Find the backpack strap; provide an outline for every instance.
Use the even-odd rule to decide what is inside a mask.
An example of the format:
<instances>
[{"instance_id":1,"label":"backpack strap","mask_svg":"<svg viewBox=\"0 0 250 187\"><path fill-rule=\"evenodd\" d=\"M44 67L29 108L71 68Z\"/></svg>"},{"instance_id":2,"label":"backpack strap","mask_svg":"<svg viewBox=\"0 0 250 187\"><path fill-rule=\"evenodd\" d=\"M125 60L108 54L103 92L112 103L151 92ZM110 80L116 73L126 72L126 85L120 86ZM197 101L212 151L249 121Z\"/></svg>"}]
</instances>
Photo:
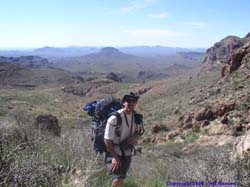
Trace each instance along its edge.
<instances>
[{"instance_id":1,"label":"backpack strap","mask_svg":"<svg viewBox=\"0 0 250 187\"><path fill-rule=\"evenodd\" d=\"M119 114L116 110L115 112L110 113L108 117L108 118L112 116L115 116L117 120L117 123L115 127L116 127L115 130L116 136L119 137L121 136L121 131L120 133L121 130L122 118L120 114L120 112Z\"/></svg>"},{"instance_id":2,"label":"backpack strap","mask_svg":"<svg viewBox=\"0 0 250 187\"><path fill-rule=\"evenodd\" d=\"M119 146L120 149L122 154L122 157L125 157L124 145L122 144L125 144L120 141L121 133L122 118L120 114L120 112L119 114L116 110L115 112L112 112L109 116L109 117L112 116L116 116L117 122L116 126L115 131L116 136L119 138L119 144L113 144Z\"/></svg>"},{"instance_id":3,"label":"backpack strap","mask_svg":"<svg viewBox=\"0 0 250 187\"><path fill-rule=\"evenodd\" d=\"M135 111L134 111L133 115L134 115L135 124L139 126L140 127L139 130L138 135L141 136L145 133L144 123L143 122L143 118L142 114L140 114Z\"/></svg>"}]
</instances>

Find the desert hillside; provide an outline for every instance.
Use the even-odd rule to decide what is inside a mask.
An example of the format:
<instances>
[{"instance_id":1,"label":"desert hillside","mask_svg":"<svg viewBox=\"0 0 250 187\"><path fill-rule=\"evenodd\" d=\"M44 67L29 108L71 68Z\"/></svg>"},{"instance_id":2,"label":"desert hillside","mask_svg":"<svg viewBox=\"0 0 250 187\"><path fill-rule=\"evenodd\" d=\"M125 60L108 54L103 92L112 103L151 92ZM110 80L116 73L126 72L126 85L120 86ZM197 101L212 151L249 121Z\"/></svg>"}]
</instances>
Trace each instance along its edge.
<instances>
[{"instance_id":1,"label":"desert hillside","mask_svg":"<svg viewBox=\"0 0 250 187\"><path fill-rule=\"evenodd\" d=\"M217 43L206 52L203 64L202 63L203 53L181 52L170 55L154 57L144 57L128 54L117 49L109 47L86 55L75 57L64 57L60 59L46 59L38 57L0 57L0 186L70 186L74 187L87 186L110 186L110 178L105 172L102 156L97 157L92 149L91 140L91 118L82 109L83 104L98 99L111 96L118 98L131 91L139 93L140 99L136 110L143 115L146 132L141 138L138 146L138 150L128 175L125 185L129 187L161 187L166 186L166 181L214 181L235 182L239 186L250 186L249 169L249 159L246 141L250 126L250 48L248 35L243 38L229 36ZM211 68L215 64L222 64L215 68ZM245 147L239 147L243 143Z\"/></svg>"}]
</instances>

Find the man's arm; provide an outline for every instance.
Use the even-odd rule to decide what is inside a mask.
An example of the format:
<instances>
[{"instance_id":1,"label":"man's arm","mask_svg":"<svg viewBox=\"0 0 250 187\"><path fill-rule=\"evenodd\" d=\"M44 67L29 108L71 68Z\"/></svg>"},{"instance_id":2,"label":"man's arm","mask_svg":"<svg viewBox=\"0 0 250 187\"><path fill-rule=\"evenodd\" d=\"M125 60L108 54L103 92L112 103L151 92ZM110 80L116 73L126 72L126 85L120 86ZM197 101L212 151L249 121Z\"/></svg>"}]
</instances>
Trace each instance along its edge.
<instances>
[{"instance_id":1,"label":"man's arm","mask_svg":"<svg viewBox=\"0 0 250 187\"><path fill-rule=\"evenodd\" d=\"M117 158L115 159L119 160L117 153L114 151L112 140L107 139L103 139L105 140L105 144L107 148L108 152L110 152L113 158Z\"/></svg>"},{"instance_id":2,"label":"man's arm","mask_svg":"<svg viewBox=\"0 0 250 187\"><path fill-rule=\"evenodd\" d=\"M113 146L112 140L106 139L104 139L105 143L106 146L108 151L111 153L112 157L111 170L114 171L118 169L121 165L121 162L116 152L114 151Z\"/></svg>"}]
</instances>

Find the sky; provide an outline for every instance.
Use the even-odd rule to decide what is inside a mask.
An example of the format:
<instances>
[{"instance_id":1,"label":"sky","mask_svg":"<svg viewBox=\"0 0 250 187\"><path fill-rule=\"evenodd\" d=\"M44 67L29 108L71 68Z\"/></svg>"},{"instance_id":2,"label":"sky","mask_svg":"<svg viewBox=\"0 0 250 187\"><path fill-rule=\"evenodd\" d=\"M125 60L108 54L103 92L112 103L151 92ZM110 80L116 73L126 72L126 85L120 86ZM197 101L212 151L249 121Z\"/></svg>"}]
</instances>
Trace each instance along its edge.
<instances>
[{"instance_id":1,"label":"sky","mask_svg":"<svg viewBox=\"0 0 250 187\"><path fill-rule=\"evenodd\" d=\"M129 46L154 46L159 45L163 46L193 48L207 48L229 35L233 35L243 37L250 31L250 0L0 0L0 48L32 48L48 46L53 47L80 46L112 46L116 47Z\"/></svg>"}]
</instances>

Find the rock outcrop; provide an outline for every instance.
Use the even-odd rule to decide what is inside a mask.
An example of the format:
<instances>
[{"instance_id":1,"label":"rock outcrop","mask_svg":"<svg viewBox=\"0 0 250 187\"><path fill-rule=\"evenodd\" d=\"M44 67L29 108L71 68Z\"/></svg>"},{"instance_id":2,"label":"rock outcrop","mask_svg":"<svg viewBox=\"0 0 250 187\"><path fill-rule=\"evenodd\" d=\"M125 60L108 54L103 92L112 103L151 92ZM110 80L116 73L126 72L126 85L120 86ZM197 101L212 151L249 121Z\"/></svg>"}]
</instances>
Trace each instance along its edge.
<instances>
[{"instance_id":1,"label":"rock outcrop","mask_svg":"<svg viewBox=\"0 0 250 187\"><path fill-rule=\"evenodd\" d=\"M194 109L194 110L184 115L181 119L179 125L183 130L190 129L195 129L200 127L204 127L208 125L209 125L210 121L212 121L219 117L224 117L225 114L235 108L235 101L233 100L226 99L219 102L213 103L207 105L202 108L198 109Z\"/></svg>"},{"instance_id":2,"label":"rock outcrop","mask_svg":"<svg viewBox=\"0 0 250 187\"><path fill-rule=\"evenodd\" d=\"M242 159L243 158L248 155L249 157L250 153L250 130L248 130L245 135L239 138L237 142L236 142L234 146L236 155L234 156L237 156Z\"/></svg>"},{"instance_id":3,"label":"rock outcrop","mask_svg":"<svg viewBox=\"0 0 250 187\"><path fill-rule=\"evenodd\" d=\"M168 128L166 126L162 125L155 125L153 126L152 126L150 130L151 134L155 134L160 132L161 131L168 131Z\"/></svg>"},{"instance_id":4,"label":"rock outcrop","mask_svg":"<svg viewBox=\"0 0 250 187\"><path fill-rule=\"evenodd\" d=\"M39 130L40 130L44 132L49 132L56 136L60 136L61 132L61 127L59 125L58 120L55 116L51 115L40 115L36 118L35 125Z\"/></svg>"},{"instance_id":5,"label":"rock outcrop","mask_svg":"<svg viewBox=\"0 0 250 187\"><path fill-rule=\"evenodd\" d=\"M120 76L117 74L113 72L109 73L106 77L108 79L112 80L116 82L122 82L122 80L121 76Z\"/></svg>"},{"instance_id":6,"label":"rock outcrop","mask_svg":"<svg viewBox=\"0 0 250 187\"><path fill-rule=\"evenodd\" d=\"M229 60L230 62L231 55L234 51L242 47L248 42L250 41L250 33L249 33L244 37L242 38L234 36L229 36L214 44L215 45L208 49L207 50L204 57L203 62L204 69L208 69L208 70L212 69L218 65L219 64L228 64Z\"/></svg>"},{"instance_id":7,"label":"rock outcrop","mask_svg":"<svg viewBox=\"0 0 250 187\"><path fill-rule=\"evenodd\" d=\"M249 60L250 60L250 42L248 42L242 47L232 52L226 65L222 68L221 75L222 79L224 77L226 77L230 74L235 71L241 66Z\"/></svg>"},{"instance_id":8,"label":"rock outcrop","mask_svg":"<svg viewBox=\"0 0 250 187\"><path fill-rule=\"evenodd\" d=\"M71 87L66 87L62 88L63 92L68 93L72 93L74 95L80 96L84 96L87 94L85 92L78 88L77 88L70 86Z\"/></svg>"}]
</instances>

